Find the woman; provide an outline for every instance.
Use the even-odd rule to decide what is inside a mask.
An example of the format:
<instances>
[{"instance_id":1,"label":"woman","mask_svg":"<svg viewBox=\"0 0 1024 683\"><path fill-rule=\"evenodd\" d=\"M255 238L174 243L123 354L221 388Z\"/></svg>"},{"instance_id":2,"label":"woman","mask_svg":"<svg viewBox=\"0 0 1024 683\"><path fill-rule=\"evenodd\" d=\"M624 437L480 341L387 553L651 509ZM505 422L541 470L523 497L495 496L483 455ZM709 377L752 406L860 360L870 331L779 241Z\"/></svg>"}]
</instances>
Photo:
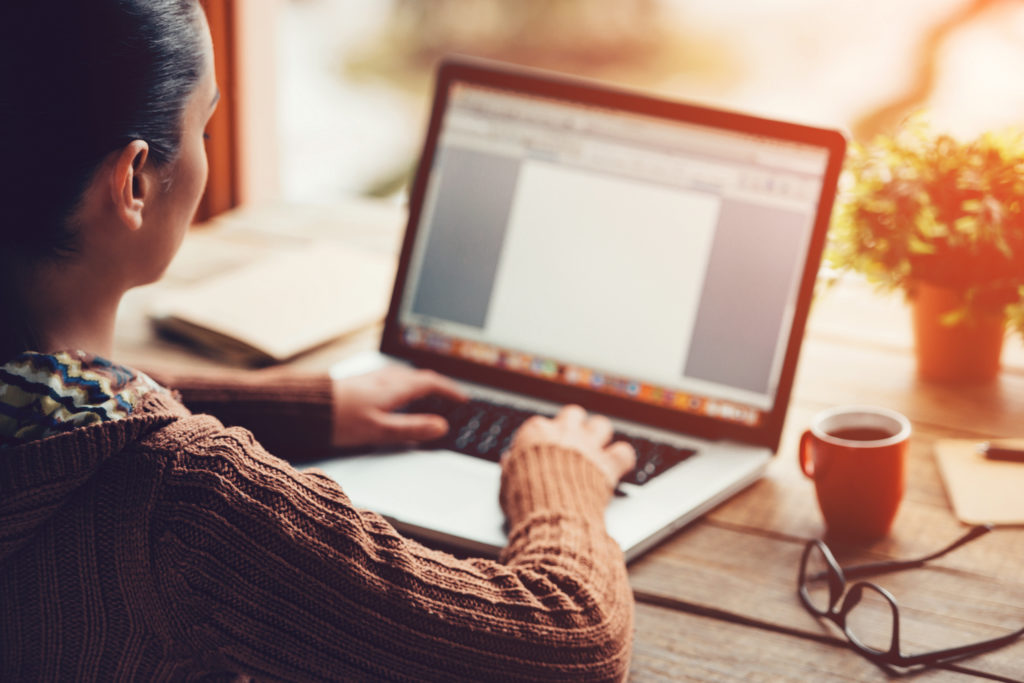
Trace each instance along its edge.
<instances>
[{"instance_id":1,"label":"woman","mask_svg":"<svg viewBox=\"0 0 1024 683\"><path fill-rule=\"evenodd\" d=\"M509 521L510 541L499 562L457 559L401 537L382 517L353 507L337 483L313 471L299 472L275 455L294 461L320 456L330 446L437 437L448 428L440 417L392 414L393 408L428 392L462 396L455 384L432 373L396 369L332 384L327 378L261 378L258 374L199 379L168 375L155 379L110 361L114 321L124 291L159 278L183 239L208 175L202 132L218 100L208 27L196 0L67 0L49 3L8 3L0 12L0 122L0 189L6 214L0 225L0 626L0 680L157 679L241 675L278 679L482 679L623 678L631 650L632 601L622 556L603 528L603 511L613 485L634 463L628 445L611 444L611 423L570 405L553 420L536 418L524 424L503 461L501 502ZM262 444L240 424L248 424L270 441Z\"/></svg>"}]
</instances>

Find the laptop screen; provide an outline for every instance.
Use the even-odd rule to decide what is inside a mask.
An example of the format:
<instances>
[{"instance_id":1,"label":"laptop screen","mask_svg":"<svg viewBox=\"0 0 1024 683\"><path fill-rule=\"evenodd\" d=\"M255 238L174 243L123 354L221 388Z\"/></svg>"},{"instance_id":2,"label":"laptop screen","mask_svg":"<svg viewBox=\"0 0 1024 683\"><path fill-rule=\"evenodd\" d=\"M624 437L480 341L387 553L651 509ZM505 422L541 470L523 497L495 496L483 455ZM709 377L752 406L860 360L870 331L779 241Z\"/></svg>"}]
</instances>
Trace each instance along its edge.
<instances>
[{"instance_id":1,"label":"laptop screen","mask_svg":"<svg viewBox=\"0 0 1024 683\"><path fill-rule=\"evenodd\" d=\"M517 92L456 80L449 84L418 212L403 290L396 294L398 333L410 348L675 412L758 427L775 406L831 153L821 146L528 92Z\"/></svg>"}]
</instances>

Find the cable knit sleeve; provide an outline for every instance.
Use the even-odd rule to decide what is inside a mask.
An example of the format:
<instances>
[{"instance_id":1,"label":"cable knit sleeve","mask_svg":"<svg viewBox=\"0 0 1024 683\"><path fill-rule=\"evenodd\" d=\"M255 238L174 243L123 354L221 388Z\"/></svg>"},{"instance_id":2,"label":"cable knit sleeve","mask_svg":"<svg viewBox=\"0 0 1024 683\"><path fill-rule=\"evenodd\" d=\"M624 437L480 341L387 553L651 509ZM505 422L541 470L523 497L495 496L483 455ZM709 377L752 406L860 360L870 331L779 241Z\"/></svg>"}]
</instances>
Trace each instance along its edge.
<instances>
[{"instance_id":1,"label":"cable knit sleeve","mask_svg":"<svg viewBox=\"0 0 1024 683\"><path fill-rule=\"evenodd\" d=\"M185 373L162 369L147 368L146 372L163 385L179 393L184 404L193 412L213 415L225 425L242 427L254 433L259 441L270 451L291 462L304 462L324 459L331 456L330 445L332 430L332 388L330 378L325 374L299 374L274 368L263 370L219 370L200 373Z\"/></svg>"},{"instance_id":2,"label":"cable knit sleeve","mask_svg":"<svg viewBox=\"0 0 1024 683\"><path fill-rule=\"evenodd\" d=\"M633 603L621 550L604 530L603 515L609 488L597 468L576 452L547 448L513 451L503 466L501 502L511 524L510 542L499 562L479 559L462 560L406 539L379 515L353 507L339 486L321 474L299 472L266 452L245 429L215 429L176 450L153 515L154 567L174 640L184 645L196 661L217 662L232 672L274 679L507 680L622 680L628 669L632 637Z\"/></svg>"}]
</instances>

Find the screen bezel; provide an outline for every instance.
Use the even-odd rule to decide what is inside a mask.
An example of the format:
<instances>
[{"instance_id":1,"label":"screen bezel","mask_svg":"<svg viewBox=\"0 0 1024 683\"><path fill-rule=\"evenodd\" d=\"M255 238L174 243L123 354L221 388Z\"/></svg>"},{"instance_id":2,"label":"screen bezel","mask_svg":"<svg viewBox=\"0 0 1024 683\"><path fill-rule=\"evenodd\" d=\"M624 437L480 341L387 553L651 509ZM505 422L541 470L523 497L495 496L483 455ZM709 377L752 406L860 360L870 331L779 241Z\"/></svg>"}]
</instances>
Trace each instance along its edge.
<instances>
[{"instance_id":1,"label":"screen bezel","mask_svg":"<svg viewBox=\"0 0 1024 683\"><path fill-rule=\"evenodd\" d=\"M448 58L438 68L431 115L410 198L409 214L394 286L380 344L381 352L459 379L561 403L577 403L594 412L712 440L727 439L777 450L789 401L816 276L819 268L846 143L845 136L839 131L786 122L692 104L666 100L586 80L530 69L466 58ZM403 339L399 315L424 199L452 84L464 83L662 118L669 121L704 125L724 130L813 145L829 152L811 238L773 408L762 413L761 425L749 426L623 398L578 386L571 386L406 345Z\"/></svg>"}]
</instances>

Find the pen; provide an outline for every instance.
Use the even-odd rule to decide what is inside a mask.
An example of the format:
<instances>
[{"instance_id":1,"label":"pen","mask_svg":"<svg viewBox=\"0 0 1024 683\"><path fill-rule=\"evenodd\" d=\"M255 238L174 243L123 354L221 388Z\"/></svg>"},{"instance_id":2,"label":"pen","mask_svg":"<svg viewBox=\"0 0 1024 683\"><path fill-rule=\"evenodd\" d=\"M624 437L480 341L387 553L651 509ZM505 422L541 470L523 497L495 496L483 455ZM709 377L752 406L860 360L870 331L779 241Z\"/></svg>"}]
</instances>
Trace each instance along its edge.
<instances>
[{"instance_id":1,"label":"pen","mask_svg":"<svg viewBox=\"0 0 1024 683\"><path fill-rule=\"evenodd\" d=\"M1015 462L1024 463L1024 447L1018 447L1004 446L987 442L979 445L979 450L986 458L991 460Z\"/></svg>"}]
</instances>

